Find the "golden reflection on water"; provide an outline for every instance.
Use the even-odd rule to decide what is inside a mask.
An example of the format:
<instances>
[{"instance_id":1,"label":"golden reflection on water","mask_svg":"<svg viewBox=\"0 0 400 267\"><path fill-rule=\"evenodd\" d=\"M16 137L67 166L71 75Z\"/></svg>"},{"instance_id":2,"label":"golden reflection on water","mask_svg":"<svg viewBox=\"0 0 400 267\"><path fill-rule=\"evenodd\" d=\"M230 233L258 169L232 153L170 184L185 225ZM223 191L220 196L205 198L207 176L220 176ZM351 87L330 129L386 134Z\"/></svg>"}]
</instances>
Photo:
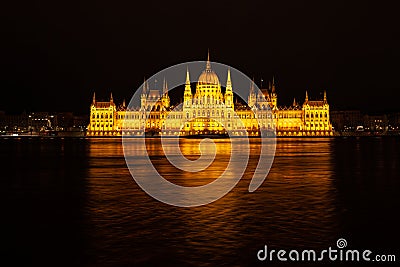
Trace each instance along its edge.
<instances>
[{"instance_id":1,"label":"golden reflection on water","mask_svg":"<svg viewBox=\"0 0 400 267\"><path fill-rule=\"evenodd\" d=\"M256 252L266 244L268 248L285 249L326 249L328 245L334 247L337 239L341 237L346 238L352 247L365 247L378 250L385 246L389 252L396 246L399 221L395 215L400 206L398 195L399 181L399 144L397 137L382 139L371 138L359 139L278 139L275 159L269 175L261 187L251 194L247 191L249 183L258 162L259 140L251 140L251 154L249 164L244 176L233 190L224 197L208 205L194 208L178 208L157 201L142 191L132 178L125 162L121 139L45 140L17 140L4 144L2 159L12 172L2 183L11 215L5 217L6 227L14 225L9 239L11 243L18 242L38 247L32 252L52 251L51 262L61 259L71 259L71 265L82 263L86 266L154 266L168 264L175 266L251 266L257 265ZM149 140L147 148L152 158L171 179L183 185L192 186L208 183L229 160L228 142L216 139L217 157L208 173L204 172L200 176L182 172L170 166L164 157L161 148L155 141ZM182 140L182 152L199 155L198 141ZM136 140L132 140L132 149L137 149ZM78 250L85 256L74 254ZM76 245L77 249L71 250Z\"/></svg>"},{"instance_id":2,"label":"golden reflection on water","mask_svg":"<svg viewBox=\"0 0 400 267\"><path fill-rule=\"evenodd\" d=\"M171 240L177 246L188 246L202 256L209 255L211 261L227 257L232 251L245 249L251 245L253 250L255 240L261 245L265 242L290 247L305 240L308 244L318 247L335 238L334 234L340 223L335 206L335 189L332 183L333 170L332 155L332 139L284 139L277 142L275 159L269 174L261 187L253 193L248 193L248 186L258 162L259 140L255 139L250 141L250 160L244 175L235 188L224 197L208 205L194 208L178 208L161 203L151 198L138 187L131 177L124 160L121 140L91 140L89 148L90 167L88 171L88 215L96 227L92 234L98 236L100 231L110 232L113 227L123 227L123 231L136 246L146 240ZM197 173L182 172L169 164L157 139L150 139L146 144L147 152L159 171L170 181L183 186L197 186L209 183L218 177L226 167L230 158L231 146L229 140L220 139L214 140L216 145L216 159L207 170ZM200 155L199 140L181 140L180 146L182 153L194 159ZM173 251L183 257L190 258L195 262L196 255ZM132 138L131 143L134 150L136 140ZM110 241L109 247L116 245Z\"/></svg>"},{"instance_id":3,"label":"golden reflection on water","mask_svg":"<svg viewBox=\"0 0 400 267\"><path fill-rule=\"evenodd\" d=\"M290 183L289 179L297 179L305 182L309 182L318 187L320 193L324 188L328 190L333 172L332 159L332 143L330 139L280 139L277 143L274 162L270 172L263 186L268 187L269 181L278 181ZM179 170L169 163L165 155L168 151L168 146L164 152L159 139L147 139L146 146L146 151L135 151L135 153L142 155L148 153L156 169L167 179L177 184L185 186L197 186L209 183L220 176L226 168L229 162L231 154L231 144L230 140L224 139L218 139L214 140L216 156L212 164L206 169L202 171L194 173L186 172ZM95 139L90 142L90 146L89 155L94 168L89 169L91 176L99 176L110 175L111 178L120 175L112 170L106 169L108 165L113 164L109 161L114 158L118 159L122 165L123 149L120 139ZM195 161L200 155L199 145L202 139L182 139L180 142L180 148L183 155L189 159ZM260 140L254 139L250 141L250 158L248 166L244 176L244 180L250 180L257 165L260 148ZM134 151L137 147L138 140L132 138L130 146ZM124 167L124 175L128 172ZM316 187L308 188L311 190Z\"/></svg>"},{"instance_id":4,"label":"golden reflection on water","mask_svg":"<svg viewBox=\"0 0 400 267\"><path fill-rule=\"evenodd\" d=\"M183 171L170 164L168 160L165 156L173 157L175 156L173 150L168 145L169 143L167 139L166 146L162 147L159 139L150 139L146 144L147 151L149 152L150 158L157 171L166 179L178 185L191 187L204 185L209 183L220 177L227 167L229 162L231 151L231 144L229 139L220 139L212 140L215 146L207 145L202 146L202 152L200 149L200 144L203 139L180 139L179 145L181 153L195 164L202 154L206 157L216 155L210 166L203 170L195 173Z\"/></svg>"}]
</instances>

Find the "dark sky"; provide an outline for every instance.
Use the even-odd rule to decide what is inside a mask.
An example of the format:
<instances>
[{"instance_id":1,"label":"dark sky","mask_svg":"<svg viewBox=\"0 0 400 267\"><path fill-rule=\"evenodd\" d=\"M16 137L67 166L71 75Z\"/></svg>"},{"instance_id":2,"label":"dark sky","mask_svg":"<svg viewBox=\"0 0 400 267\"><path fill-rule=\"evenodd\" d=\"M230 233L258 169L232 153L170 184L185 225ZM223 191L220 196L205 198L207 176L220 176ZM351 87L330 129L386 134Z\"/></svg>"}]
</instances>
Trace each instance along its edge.
<instances>
[{"instance_id":1,"label":"dark sky","mask_svg":"<svg viewBox=\"0 0 400 267\"><path fill-rule=\"evenodd\" d=\"M291 104L293 97L303 102L305 89L309 91L310 96L318 96L320 91L327 90L332 109L355 108L374 111L398 109L400 96L400 24L399 7L394 4L398 1L259 1L134 1L84 1L74 3L70 1L11 1L1 6L0 72L0 109L8 112L35 111L72 111L78 113L88 113L93 90L99 98L107 98L112 90L116 101L130 98L145 76L150 76L162 69L177 63L205 59L210 48L211 60L230 65L259 81L276 77L280 104Z\"/></svg>"}]
</instances>

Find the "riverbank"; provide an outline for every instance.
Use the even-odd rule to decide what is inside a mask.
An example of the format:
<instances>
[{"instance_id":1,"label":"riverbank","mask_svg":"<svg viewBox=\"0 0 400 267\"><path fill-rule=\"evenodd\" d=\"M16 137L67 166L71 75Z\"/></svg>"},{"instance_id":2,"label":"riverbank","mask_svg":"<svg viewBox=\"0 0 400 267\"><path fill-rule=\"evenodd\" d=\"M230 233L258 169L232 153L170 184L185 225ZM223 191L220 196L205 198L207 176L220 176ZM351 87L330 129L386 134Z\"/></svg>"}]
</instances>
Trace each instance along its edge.
<instances>
[{"instance_id":1,"label":"riverbank","mask_svg":"<svg viewBox=\"0 0 400 267\"><path fill-rule=\"evenodd\" d=\"M51 135L38 135L16 134L11 134L9 135L0 135L0 139L113 139L132 138L132 139L145 137L143 136L90 136L73 134L71 135L67 134ZM345 134L335 134L331 136L276 136L277 139L315 139L328 138L332 139L337 138L365 138L388 137L400 137L400 133L380 134L361 134L347 133ZM204 139L202 138L219 139L230 138L229 136L209 136L206 135L202 136L181 136L181 138L194 139ZM161 136L146 136L147 139L157 138L161 138ZM248 138L257 139L261 137L255 136L248 136ZM231 138L242 138L245 136L232 136ZM174 138L177 136L164 136L164 138Z\"/></svg>"}]
</instances>

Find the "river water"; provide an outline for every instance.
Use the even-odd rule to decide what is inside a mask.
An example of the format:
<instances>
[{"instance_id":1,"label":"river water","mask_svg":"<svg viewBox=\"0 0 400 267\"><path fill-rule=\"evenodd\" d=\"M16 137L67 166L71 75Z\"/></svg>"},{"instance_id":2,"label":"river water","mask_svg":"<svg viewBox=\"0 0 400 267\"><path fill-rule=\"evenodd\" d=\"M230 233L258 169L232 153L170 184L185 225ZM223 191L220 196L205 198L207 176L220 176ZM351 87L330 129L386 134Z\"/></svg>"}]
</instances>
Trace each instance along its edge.
<instances>
[{"instance_id":1,"label":"river water","mask_svg":"<svg viewBox=\"0 0 400 267\"><path fill-rule=\"evenodd\" d=\"M268 177L257 191L249 194L248 187L258 157L251 157L248 168L237 186L224 197L208 205L192 208L181 208L167 205L151 198L134 182L125 163L121 139L42 139L38 138L0 139L2 213L1 220L2 260L16 266L222 266L284 265L278 262L270 263L257 261L257 251L267 245L276 249L324 249L330 246L335 247L337 238L345 238L350 248L370 249L375 252L398 254L400 235L399 224L400 196L400 139L388 137L372 138L358 138L278 139L275 158ZM230 141L221 139L216 140L216 146L222 148L210 170L199 175L185 175L169 165L155 139L150 139L148 149L156 165L177 184L195 186L209 183L221 170L228 159L225 151ZM181 144L183 152L195 155L199 144L192 140L183 140ZM260 142L251 141L252 150L257 150Z\"/></svg>"}]
</instances>

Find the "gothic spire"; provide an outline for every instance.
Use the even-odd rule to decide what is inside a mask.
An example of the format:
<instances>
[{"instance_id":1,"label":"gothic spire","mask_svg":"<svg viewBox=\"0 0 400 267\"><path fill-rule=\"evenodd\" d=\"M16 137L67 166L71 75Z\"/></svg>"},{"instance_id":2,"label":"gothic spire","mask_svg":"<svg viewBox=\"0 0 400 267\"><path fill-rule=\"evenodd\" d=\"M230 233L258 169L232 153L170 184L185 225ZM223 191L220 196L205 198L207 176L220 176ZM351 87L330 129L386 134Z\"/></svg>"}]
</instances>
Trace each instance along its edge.
<instances>
[{"instance_id":1,"label":"gothic spire","mask_svg":"<svg viewBox=\"0 0 400 267\"><path fill-rule=\"evenodd\" d=\"M145 95L147 92L147 82L145 78L144 79L142 90L142 94Z\"/></svg>"},{"instance_id":2,"label":"gothic spire","mask_svg":"<svg viewBox=\"0 0 400 267\"><path fill-rule=\"evenodd\" d=\"M250 90L250 94L255 94L254 83L254 77L253 80L251 82Z\"/></svg>"},{"instance_id":3,"label":"gothic spire","mask_svg":"<svg viewBox=\"0 0 400 267\"><path fill-rule=\"evenodd\" d=\"M294 97L293 103L293 107L296 107L297 106L296 99Z\"/></svg>"},{"instance_id":4,"label":"gothic spire","mask_svg":"<svg viewBox=\"0 0 400 267\"><path fill-rule=\"evenodd\" d=\"M271 89L272 93L276 93L275 82L274 75L272 79Z\"/></svg>"},{"instance_id":5,"label":"gothic spire","mask_svg":"<svg viewBox=\"0 0 400 267\"><path fill-rule=\"evenodd\" d=\"M93 97L92 104L95 104L96 101L95 97L95 93L94 91Z\"/></svg>"},{"instance_id":6,"label":"gothic spire","mask_svg":"<svg viewBox=\"0 0 400 267\"><path fill-rule=\"evenodd\" d=\"M113 101L113 96L111 91L110 100L111 104Z\"/></svg>"},{"instance_id":7,"label":"gothic spire","mask_svg":"<svg viewBox=\"0 0 400 267\"><path fill-rule=\"evenodd\" d=\"M186 81L185 85L190 85L190 80L188 67L187 66L186 77Z\"/></svg>"},{"instance_id":8,"label":"gothic spire","mask_svg":"<svg viewBox=\"0 0 400 267\"><path fill-rule=\"evenodd\" d=\"M168 91L168 87L167 82L164 76L163 87L163 94L167 94Z\"/></svg>"},{"instance_id":9,"label":"gothic spire","mask_svg":"<svg viewBox=\"0 0 400 267\"><path fill-rule=\"evenodd\" d=\"M232 91L232 85L231 80L230 69L229 67L228 72L227 80L226 89L228 91Z\"/></svg>"},{"instance_id":10,"label":"gothic spire","mask_svg":"<svg viewBox=\"0 0 400 267\"><path fill-rule=\"evenodd\" d=\"M211 70L210 56L209 51L208 49L207 61L206 66L206 70L209 70L207 71Z\"/></svg>"},{"instance_id":11,"label":"gothic spire","mask_svg":"<svg viewBox=\"0 0 400 267\"><path fill-rule=\"evenodd\" d=\"M190 80L188 66L187 68L186 75L185 90L186 91L190 92L191 94Z\"/></svg>"},{"instance_id":12,"label":"gothic spire","mask_svg":"<svg viewBox=\"0 0 400 267\"><path fill-rule=\"evenodd\" d=\"M326 90L324 90L324 102L327 102L327 97Z\"/></svg>"},{"instance_id":13,"label":"gothic spire","mask_svg":"<svg viewBox=\"0 0 400 267\"><path fill-rule=\"evenodd\" d=\"M305 103L306 102L308 102L308 93L306 89Z\"/></svg>"}]
</instances>

